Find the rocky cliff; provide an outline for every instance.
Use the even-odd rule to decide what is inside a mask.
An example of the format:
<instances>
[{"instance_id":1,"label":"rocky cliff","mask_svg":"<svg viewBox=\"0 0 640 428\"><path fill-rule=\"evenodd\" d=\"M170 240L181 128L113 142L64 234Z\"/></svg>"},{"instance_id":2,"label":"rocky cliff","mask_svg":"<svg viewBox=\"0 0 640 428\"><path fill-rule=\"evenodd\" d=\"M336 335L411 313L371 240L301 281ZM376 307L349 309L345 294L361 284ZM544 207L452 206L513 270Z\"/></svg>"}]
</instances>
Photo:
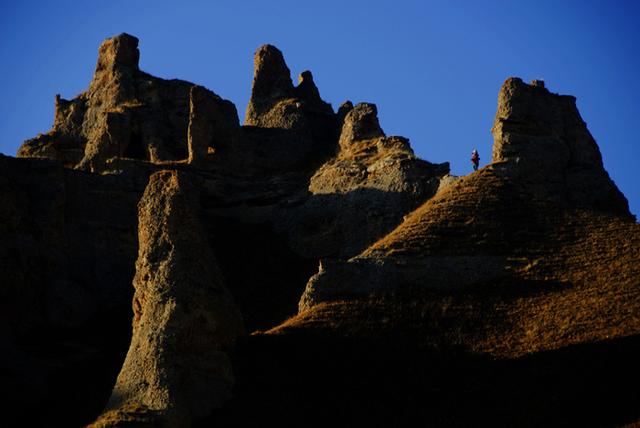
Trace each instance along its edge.
<instances>
[{"instance_id":1,"label":"rocky cliff","mask_svg":"<svg viewBox=\"0 0 640 428\"><path fill-rule=\"evenodd\" d=\"M139 69L138 39L125 33L103 42L90 88L71 101L57 97L53 129L23 143L16 158L0 157L0 187L5 203L0 208L3 323L0 335L7 386L13 391L5 417L7 424L43 426L239 426L307 421L309 425L401 425L417 420L433 426L483 425L520 426L591 424L610 426L638 421L635 359L640 355L640 230L622 195L604 169L599 150L575 106L575 98L550 93L541 82L508 78L499 92L492 163L465 177L449 177L449 166L416 158L406 137L385 135L373 104L344 102L336 112L323 100L310 71L303 72L295 86L281 51L267 44L255 52L252 93L242 126L235 106L200 85L150 76Z\"/></svg>"}]
</instances>

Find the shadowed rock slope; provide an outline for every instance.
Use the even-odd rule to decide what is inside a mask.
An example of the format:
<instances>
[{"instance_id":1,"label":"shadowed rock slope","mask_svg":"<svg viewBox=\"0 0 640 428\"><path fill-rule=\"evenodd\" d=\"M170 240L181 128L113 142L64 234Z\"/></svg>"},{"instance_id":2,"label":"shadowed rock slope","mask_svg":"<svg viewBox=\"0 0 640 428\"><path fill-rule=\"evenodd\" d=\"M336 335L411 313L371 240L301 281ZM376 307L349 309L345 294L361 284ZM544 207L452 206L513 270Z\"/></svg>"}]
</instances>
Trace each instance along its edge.
<instances>
[{"instance_id":1,"label":"shadowed rock slope","mask_svg":"<svg viewBox=\"0 0 640 428\"><path fill-rule=\"evenodd\" d=\"M599 151L575 107L575 99L549 93L546 89L511 78L502 86L494 128L494 161L486 167L454 182L405 218L399 227L357 256L345 261L324 261L309 282L299 304L300 314L253 340L257 343L292 343L311 334L324 349L318 364L348 355L348 361L331 362L327 370L339 378L360 371L359 379L366 379L386 370L394 372L388 383L399 387L400 393L384 394L374 381L356 384L367 406L355 402L344 418L354 424L370 407L387 406L387 411L369 413L365 418L372 423L397 423L413 416L436 426L500 425L511 426L615 425L638 419L637 393L630 391L639 378L634 360L638 355L640 299L640 228L628 211L626 201L604 171ZM335 385L336 389L355 387L354 380ZM283 393L282 399L301 405L295 398ZM316 389L324 381L312 376ZM291 378L291 387L305 387ZM349 401L348 393L337 400ZM453 408L445 397L455 400Z\"/></svg>"},{"instance_id":2,"label":"shadowed rock slope","mask_svg":"<svg viewBox=\"0 0 640 428\"><path fill-rule=\"evenodd\" d=\"M103 41L89 89L70 101L57 97L53 130L23 143L16 158L0 157L2 310L1 366L12 395L3 425L36 426L241 426L276 424L401 426L417 422L431 426L615 426L639 420L636 361L640 356L640 230L623 197L604 169L600 152L576 108L575 98L550 93L539 80L528 85L516 78L507 79L499 93L492 163L466 177L450 178L448 164L435 164L416 158L406 138L384 134L374 104L344 102L336 112L321 97L310 70L302 73L296 87L280 50L268 44L255 51L252 93L242 126L234 105L200 85L150 76L139 69L138 39L124 34Z\"/></svg>"}]
</instances>

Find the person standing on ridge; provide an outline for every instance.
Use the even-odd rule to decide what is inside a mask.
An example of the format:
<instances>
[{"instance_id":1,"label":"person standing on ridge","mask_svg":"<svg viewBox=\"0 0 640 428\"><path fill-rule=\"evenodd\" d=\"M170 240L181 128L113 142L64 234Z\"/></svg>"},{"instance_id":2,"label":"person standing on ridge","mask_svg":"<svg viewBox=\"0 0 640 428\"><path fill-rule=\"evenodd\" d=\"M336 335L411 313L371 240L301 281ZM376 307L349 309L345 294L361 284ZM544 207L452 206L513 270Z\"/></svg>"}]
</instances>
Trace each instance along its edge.
<instances>
[{"instance_id":1,"label":"person standing on ridge","mask_svg":"<svg viewBox=\"0 0 640 428\"><path fill-rule=\"evenodd\" d=\"M471 161L472 162L474 171L476 171L478 170L479 162L480 158L478 153L476 149L472 150Z\"/></svg>"}]
</instances>

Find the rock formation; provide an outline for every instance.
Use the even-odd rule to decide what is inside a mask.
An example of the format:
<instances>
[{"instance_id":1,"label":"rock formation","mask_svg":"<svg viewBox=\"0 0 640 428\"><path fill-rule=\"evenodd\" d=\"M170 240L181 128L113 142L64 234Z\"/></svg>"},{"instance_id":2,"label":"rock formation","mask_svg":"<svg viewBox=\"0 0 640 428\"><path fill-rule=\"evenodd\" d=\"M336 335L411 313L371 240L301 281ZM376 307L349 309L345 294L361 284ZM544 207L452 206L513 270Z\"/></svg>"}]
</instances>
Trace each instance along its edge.
<instances>
[{"instance_id":1,"label":"rock formation","mask_svg":"<svg viewBox=\"0 0 640 428\"><path fill-rule=\"evenodd\" d=\"M379 124L376 105L361 102L348 112L343 109L344 118L340 135L338 153L318 169L309 181L309 190L313 196L294 213L294 217L287 226L295 248L302 253L320 257L350 257L357 254L400 223L403 213L409 212L422 202L434 195L440 184L440 179L449 172L449 164L433 164L417 158L410 147L408 140L402 137L386 137Z\"/></svg>"},{"instance_id":2,"label":"rock formation","mask_svg":"<svg viewBox=\"0 0 640 428\"><path fill-rule=\"evenodd\" d=\"M246 112L244 124L263 128L296 131L287 133L292 140L311 156L317 158L330 153L334 146L337 129L336 115L330 105L322 100L313 79L312 73L308 70L300 74L298 87L294 87L290 75L290 71L284 60L282 53L273 45L264 45L257 50L254 57L254 77L251 96Z\"/></svg>"},{"instance_id":3,"label":"rock formation","mask_svg":"<svg viewBox=\"0 0 640 428\"><path fill-rule=\"evenodd\" d=\"M410 147L408 140L402 137L386 137L378 122L376 105L363 103L357 105L346 114L339 139L339 153L335 158L321 167L310 180L309 190L314 194L324 194L345 193L358 189L374 189L384 192L408 193L418 200L432 196L439 184L439 178L449 172L448 164L436 165L417 158Z\"/></svg>"},{"instance_id":4,"label":"rock formation","mask_svg":"<svg viewBox=\"0 0 640 428\"><path fill-rule=\"evenodd\" d=\"M222 99L212 92L201 86L192 86L190 92L190 107L188 131L188 143L189 155L188 159L190 164L201 167L206 165L207 155L210 149L222 154L231 150L234 143L239 137L240 128L236 110L233 104Z\"/></svg>"},{"instance_id":5,"label":"rock formation","mask_svg":"<svg viewBox=\"0 0 640 428\"><path fill-rule=\"evenodd\" d=\"M243 331L241 318L225 285L213 254L207 242L201 222L196 191L185 176L174 171L161 171L152 176L139 205L139 252L133 284L136 291L133 298L133 335L130 347L104 415L96 422L95 426L118 426L128 420L153 415L153 424L157 426L188 426L192 419L201 419L230 397L234 379L230 361L226 352L232 349ZM139 409L134 412L126 410L132 408Z\"/></svg>"},{"instance_id":6,"label":"rock formation","mask_svg":"<svg viewBox=\"0 0 640 428\"><path fill-rule=\"evenodd\" d=\"M537 319L537 329L549 329L544 336L523 336L508 328L503 334L510 336L509 348L494 351L514 353L546 348L578 341L601 339L600 330L584 333L581 322L569 323L562 332L554 331L548 320L566 317L591 317L604 303L591 295L614 287L612 293L636 296L640 291L630 273L637 269L631 266L621 271L610 257L631 261L639 257L636 241L640 238L624 197L617 189L602 166L599 151L575 108L575 98L550 94L543 86L526 85L520 79L510 78L502 86L494 128L494 162L477 172L460 179L440 192L408 216L400 226L356 257L344 262L325 263L310 280L299 304L300 311L304 312L323 302L395 294L416 295L432 293L458 295L462 293L518 295L521 301L507 303L498 298L484 298L483 303L502 304L509 308L494 309L494 313L517 311L509 323L518 326L531 323L522 313ZM616 302L615 311L619 317L639 309L636 297ZM540 312L534 308L552 292L559 294ZM472 327L477 331L494 328L492 319ZM467 339L466 344L476 350L488 344ZM493 340L507 342L499 333ZM583 183L590 183L591 192L586 192ZM465 313L458 315L460 324L465 321ZM610 226L610 237L602 230ZM626 321L625 326L633 330L632 323ZM526 300L522 294L534 294Z\"/></svg>"},{"instance_id":7,"label":"rock formation","mask_svg":"<svg viewBox=\"0 0 640 428\"><path fill-rule=\"evenodd\" d=\"M448 163L434 164L416 157L406 138L384 134L374 104L344 102L336 112L322 98L310 71L302 72L295 87L281 51L267 44L255 53L253 88L242 126L235 106L206 88L184 81L159 79L139 69L138 39L123 33L102 43L90 88L70 101L57 96L53 129L22 144L17 159L0 157L0 273L2 280L0 346L6 386L13 392L3 424L46 426L251 426L268 423L286 425L304 420L313 425L402 425L416 422L430 426L615 425L638 420L636 362L640 354L640 283L640 230L624 198L606 172L598 148L576 108L575 98L550 93L541 80L528 85L513 77L500 90L495 121L493 163L465 177L450 177Z\"/></svg>"},{"instance_id":8,"label":"rock formation","mask_svg":"<svg viewBox=\"0 0 640 428\"><path fill-rule=\"evenodd\" d=\"M116 157L132 158L156 162L182 160L188 157L186 138L189 122L192 84L184 81L159 79L139 70L138 39L127 34L122 34L104 41L100 47L94 76L88 90L71 101L64 100L57 96L54 125L52 131L25 142L18 152L18 157L44 157L61 160L66 166L98 172L107 169L106 161ZM225 137L238 121L235 106L212 93L208 95L219 105L213 119ZM206 95L198 99L206 103ZM212 142L219 137L211 136ZM203 105L203 109L211 108Z\"/></svg>"},{"instance_id":9,"label":"rock formation","mask_svg":"<svg viewBox=\"0 0 640 428\"><path fill-rule=\"evenodd\" d=\"M264 45L256 51L254 58L254 77L251 97L246 111L245 124L255 126L270 128L301 129L308 125L308 120L312 120L314 113L331 117L334 113L330 105L324 102L321 98L310 71L301 72L298 86L294 88L290 75L290 71L284 60L282 53L273 45Z\"/></svg>"},{"instance_id":10,"label":"rock formation","mask_svg":"<svg viewBox=\"0 0 640 428\"><path fill-rule=\"evenodd\" d=\"M536 192L556 202L576 207L597 209L624 216L630 216L626 199L611 180L603 167L601 154L598 147L577 110L575 97L552 94L544 87L544 83L538 80L531 85L527 85L517 78L509 78L503 85L500 91L495 121L492 130L494 137L493 162L504 162L519 173L537 181Z\"/></svg>"}]
</instances>

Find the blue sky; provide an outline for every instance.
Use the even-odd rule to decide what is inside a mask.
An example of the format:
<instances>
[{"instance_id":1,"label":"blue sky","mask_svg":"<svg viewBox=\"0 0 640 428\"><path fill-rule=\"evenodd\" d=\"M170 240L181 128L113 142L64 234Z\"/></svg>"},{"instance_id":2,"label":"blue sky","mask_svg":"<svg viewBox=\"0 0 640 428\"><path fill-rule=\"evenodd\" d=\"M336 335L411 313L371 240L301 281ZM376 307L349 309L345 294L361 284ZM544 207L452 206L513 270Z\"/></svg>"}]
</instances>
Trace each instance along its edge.
<instances>
[{"instance_id":1,"label":"blue sky","mask_svg":"<svg viewBox=\"0 0 640 428\"><path fill-rule=\"evenodd\" d=\"M305 69L311 69L322 96L336 108L343 100L376 102L384 132L409 137L418 156L433 162L451 161L452 173L460 175L470 172L469 152L477 146L484 164L490 160L492 140L490 135L499 87L508 76L544 79L550 91L577 96L578 107L602 151L606 169L629 200L632 212L640 216L640 132L637 125L640 121L640 1L462 1L237 1L109 1L3 2L0 8L0 89L4 99L0 106L0 152L13 155L23 140L50 129L53 119L53 102L56 92L69 99L86 89L94 68L99 44L103 39L125 31L140 38L141 69L163 78L178 78L201 84L235 103L242 116L251 90L253 52L262 44L271 43L282 49L294 78Z\"/></svg>"}]
</instances>

